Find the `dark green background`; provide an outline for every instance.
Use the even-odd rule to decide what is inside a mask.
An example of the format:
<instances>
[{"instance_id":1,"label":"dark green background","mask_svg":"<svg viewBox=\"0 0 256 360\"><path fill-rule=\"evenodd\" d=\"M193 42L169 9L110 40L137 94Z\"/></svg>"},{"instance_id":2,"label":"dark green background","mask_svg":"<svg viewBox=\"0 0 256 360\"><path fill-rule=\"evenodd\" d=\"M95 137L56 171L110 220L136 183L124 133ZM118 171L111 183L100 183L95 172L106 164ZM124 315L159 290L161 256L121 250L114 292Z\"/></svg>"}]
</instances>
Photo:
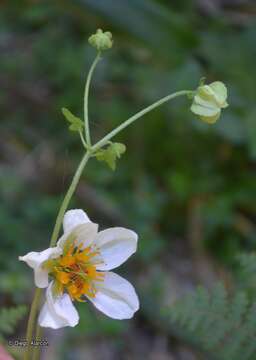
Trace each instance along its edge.
<instances>
[{"instance_id":1,"label":"dark green background","mask_svg":"<svg viewBox=\"0 0 256 360\"><path fill-rule=\"evenodd\" d=\"M0 7L0 103L1 107L0 136L0 230L0 307L30 302L32 297L32 273L24 264L17 261L18 256L48 247L49 239L60 203L83 152L78 137L69 131L60 110L63 105L82 117L84 80L96 52L87 43L88 36L98 28L111 31L114 38L114 48L107 52L97 68L91 88L89 109L92 134L95 141L134 113L161 97L178 90L195 89L201 77L206 76L208 82L222 80L229 89L229 105L216 125L210 126L199 121L189 110L190 100L178 99L147 115L114 139L127 145L127 152L118 163L117 169L114 173L103 164L92 160L88 166L71 206L85 209L93 221L98 222L101 228L120 225L133 228L140 236L138 253L118 270L135 285L141 300L141 309L133 320L120 322L111 320L98 313L88 303L78 307L82 322L74 329L45 333L51 345L46 359L138 360L145 356L150 359L198 359L184 341L180 341L174 329L167 329L158 319L162 308L199 283L209 286L220 277L226 279L234 264L236 254L255 249L256 205L256 70L255 66L256 8L253 1L187 1L119 0L32 1L2 1ZM25 318L19 325L16 335L23 336L26 324Z\"/></svg>"}]
</instances>

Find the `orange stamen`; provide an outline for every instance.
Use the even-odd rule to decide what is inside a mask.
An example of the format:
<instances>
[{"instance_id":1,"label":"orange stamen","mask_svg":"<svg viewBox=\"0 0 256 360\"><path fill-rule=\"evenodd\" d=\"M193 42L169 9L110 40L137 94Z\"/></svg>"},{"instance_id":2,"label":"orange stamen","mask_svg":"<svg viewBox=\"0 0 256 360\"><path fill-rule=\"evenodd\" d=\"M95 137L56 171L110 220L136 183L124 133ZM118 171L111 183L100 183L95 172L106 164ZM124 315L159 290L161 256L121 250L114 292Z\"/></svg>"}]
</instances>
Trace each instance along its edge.
<instances>
[{"instance_id":1,"label":"orange stamen","mask_svg":"<svg viewBox=\"0 0 256 360\"><path fill-rule=\"evenodd\" d=\"M68 284L69 280L70 282L70 275L67 273L62 271L58 271L60 272L57 272L56 277L58 281L59 279L60 283L61 283L65 285Z\"/></svg>"},{"instance_id":2,"label":"orange stamen","mask_svg":"<svg viewBox=\"0 0 256 360\"><path fill-rule=\"evenodd\" d=\"M104 280L104 273L97 271L96 264L101 263L100 258L100 252L96 249L90 246L83 249L83 244L74 241L70 244L67 243L64 254L54 260L54 264L49 271L56 279L56 284L58 284L59 291L63 292L65 290L68 292L72 300L84 301L84 295L95 297L97 290L95 287L95 282L102 281Z\"/></svg>"}]
</instances>

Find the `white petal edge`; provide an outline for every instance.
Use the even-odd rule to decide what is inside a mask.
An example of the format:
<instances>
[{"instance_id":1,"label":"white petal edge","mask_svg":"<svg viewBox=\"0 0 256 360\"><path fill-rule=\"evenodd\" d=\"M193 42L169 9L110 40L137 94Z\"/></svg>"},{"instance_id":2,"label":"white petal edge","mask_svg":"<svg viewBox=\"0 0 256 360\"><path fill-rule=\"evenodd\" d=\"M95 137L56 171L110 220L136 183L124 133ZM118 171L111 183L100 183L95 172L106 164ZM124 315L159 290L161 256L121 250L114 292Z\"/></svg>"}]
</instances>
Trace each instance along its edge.
<instances>
[{"instance_id":1,"label":"white petal edge","mask_svg":"<svg viewBox=\"0 0 256 360\"><path fill-rule=\"evenodd\" d=\"M90 222L86 222L88 223L81 224L72 229L73 230L69 233L65 232L59 240L58 239L57 245L58 247L63 248L66 242L70 239L77 242L76 243L77 245L81 243L83 244L83 248L90 246L93 242L97 234L98 230L98 224L97 224Z\"/></svg>"},{"instance_id":2,"label":"white petal edge","mask_svg":"<svg viewBox=\"0 0 256 360\"><path fill-rule=\"evenodd\" d=\"M214 92L214 95L217 102L221 107L224 105L225 105L227 97L227 89L224 83L223 83L219 81L215 81L209 85Z\"/></svg>"},{"instance_id":3,"label":"white petal edge","mask_svg":"<svg viewBox=\"0 0 256 360\"><path fill-rule=\"evenodd\" d=\"M122 320L132 318L134 314L139 308L139 300L134 288L127 280L116 274L112 272L106 272L102 283L97 283L97 290L96 294L94 298L87 298L93 303L95 307L106 315L114 319Z\"/></svg>"},{"instance_id":4,"label":"white petal edge","mask_svg":"<svg viewBox=\"0 0 256 360\"><path fill-rule=\"evenodd\" d=\"M47 327L57 329L68 326L73 327L77 325L79 321L79 316L77 311L74 306L70 297L67 293L60 296L54 297L52 292L53 280L47 289L46 294L46 301L41 310L38 321L41 327Z\"/></svg>"},{"instance_id":5,"label":"white petal edge","mask_svg":"<svg viewBox=\"0 0 256 360\"><path fill-rule=\"evenodd\" d=\"M114 227L102 231L97 234L94 244L100 253L100 257L104 262L97 265L97 270L110 270L115 268L119 266L127 260L132 254L136 252L137 248L137 244L138 238L137 234L133 231L125 228L119 227Z\"/></svg>"},{"instance_id":6,"label":"white petal edge","mask_svg":"<svg viewBox=\"0 0 256 360\"><path fill-rule=\"evenodd\" d=\"M195 102L193 102L193 103L190 109L191 109L192 112L198 115L205 116L214 116L218 114L220 110L219 109L217 106L215 108L211 108L200 105L199 105Z\"/></svg>"},{"instance_id":7,"label":"white petal edge","mask_svg":"<svg viewBox=\"0 0 256 360\"><path fill-rule=\"evenodd\" d=\"M63 219L63 227L64 233L68 233L72 231L73 229L79 225L84 224L90 222L90 220L86 213L81 209L73 209L66 212Z\"/></svg>"},{"instance_id":8,"label":"white petal edge","mask_svg":"<svg viewBox=\"0 0 256 360\"><path fill-rule=\"evenodd\" d=\"M49 259L53 259L59 257L62 253L62 249L58 247L52 247L54 248L49 248L41 252L30 252L24 256L19 256L19 260L27 263L27 265L34 269L34 278L36 286L40 288L44 288L48 286L49 282L48 281L48 271L42 268L42 264L47 260Z\"/></svg>"}]
</instances>

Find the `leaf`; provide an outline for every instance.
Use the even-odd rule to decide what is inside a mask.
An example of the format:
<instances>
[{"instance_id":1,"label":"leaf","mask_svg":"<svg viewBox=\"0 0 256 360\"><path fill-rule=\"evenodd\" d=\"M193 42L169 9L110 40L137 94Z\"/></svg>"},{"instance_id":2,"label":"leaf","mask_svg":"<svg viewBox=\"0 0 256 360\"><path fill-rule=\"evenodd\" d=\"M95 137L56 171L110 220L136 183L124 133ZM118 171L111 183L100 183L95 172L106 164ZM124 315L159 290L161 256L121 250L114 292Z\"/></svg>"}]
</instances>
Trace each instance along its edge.
<instances>
[{"instance_id":1,"label":"leaf","mask_svg":"<svg viewBox=\"0 0 256 360\"><path fill-rule=\"evenodd\" d=\"M103 149L97 152L96 155L97 160L100 161L106 162L107 165L113 170L117 169L116 168L116 156L114 152L109 148L105 149Z\"/></svg>"},{"instance_id":2,"label":"leaf","mask_svg":"<svg viewBox=\"0 0 256 360\"><path fill-rule=\"evenodd\" d=\"M120 158L123 153L125 153L126 149L126 146L124 144L120 143L112 143L111 145L112 149L115 153L118 159L119 158Z\"/></svg>"},{"instance_id":3,"label":"leaf","mask_svg":"<svg viewBox=\"0 0 256 360\"><path fill-rule=\"evenodd\" d=\"M116 168L116 162L117 158L120 158L122 154L126 151L126 147L124 144L120 143L111 143L106 149L102 149L97 152L96 155L97 160L100 161L106 162L107 165L114 171Z\"/></svg>"},{"instance_id":4,"label":"leaf","mask_svg":"<svg viewBox=\"0 0 256 360\"><path fill-rule=\"evenodd\" d=\"M16 324L21 320L26 313L27 311L27 307L23 305L19 305L15 307L14 306L9 308L2 308L0 311L0 336L5 335L11 334L14 332Z\"/></svg>"},{"instance_id":5,"label":"leaf","mask_svg":"<svg viewBox=\"0 0 256 360\"><path fill-rule=\"evenodd\" d=\"M69 130L72 131L78 132L82 131L84 125L82 120L81 119L77 117L73 114L66 108L62 108L62 112L68 122L70 123Z\"/></svg>"}]
</instances>

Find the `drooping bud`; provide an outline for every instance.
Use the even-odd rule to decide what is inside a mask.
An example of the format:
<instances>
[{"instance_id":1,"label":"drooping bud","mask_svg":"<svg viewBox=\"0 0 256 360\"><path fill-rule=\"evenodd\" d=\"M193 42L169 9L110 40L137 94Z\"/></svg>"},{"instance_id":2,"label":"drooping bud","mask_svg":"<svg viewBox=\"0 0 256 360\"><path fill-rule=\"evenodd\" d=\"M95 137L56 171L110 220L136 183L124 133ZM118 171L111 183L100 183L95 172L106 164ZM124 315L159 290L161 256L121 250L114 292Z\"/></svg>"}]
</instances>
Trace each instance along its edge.
<instances>
[{"instance_id":1,"label":"drooping bud","mask_svg":"<svg viewBox=\"0 0 256 360\"><path fill-rule=\"evenodd\" d=\"M227 89L225 85L220 81L216 81L208 85L203 85L199 86L195 92L192 105L191 110L194 114L199 115L200 119L210 124L212 124L216 122L220 116L222 108L227 108L228 104L226 100L227 98Z\"/></svg>"},{"instance_id":2,"label":"drooping bud","mask_svg":"<svg viewBox=\"0 0 256 360\"><path fill-rule=\"evenodd\" d=\"M88 40L89 43L99 51L103 51L111 48L113 44L112 36L111 32L104 32L100 29L98 29L95 34L91 35Z\"/></svg>"}]
</instances>

